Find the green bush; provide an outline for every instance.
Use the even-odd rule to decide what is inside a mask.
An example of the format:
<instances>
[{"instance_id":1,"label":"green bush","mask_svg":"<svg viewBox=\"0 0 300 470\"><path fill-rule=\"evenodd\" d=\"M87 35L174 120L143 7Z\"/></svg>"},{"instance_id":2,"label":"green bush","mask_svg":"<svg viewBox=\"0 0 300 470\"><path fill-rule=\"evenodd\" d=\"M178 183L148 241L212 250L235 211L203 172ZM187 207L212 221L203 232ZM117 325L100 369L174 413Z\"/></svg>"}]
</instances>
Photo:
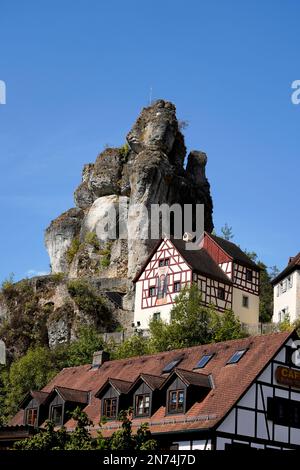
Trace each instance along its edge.
<instances>
[{"instance_id":1,"label":"green bush","mask_svg":"<svg viewBox=\"0 0 300 470\"><path fill-rule=\"evenodd\" d=\"M122 158L122 160L126 162L128 158L130 152L130 148L127 142L124 145L119 148L119 151Z\"/></svg>"},{"instance_id":2,"label":"green bush","mask_svg":"<svg viewBox=\"0 0 300 470\"><path fill-rule=\"evenodd\" d=\"M71 243L71 244L67 250L66 255L66 257L68 264L71 264L75 256L78 252L81 247L81 244L79 239L78 238L74 238Z\"/></svg>"},{"instance_id":3,"label":"green bush","mask_svg":"<svg viewBox=\"0 0 300 470\"><path fill-rule=\"evenodd\" d=\"M94 232L88 232L85 236L85 242L90 245L94 247L97 250L99 250L100 246L99 244L99 240L96 233Z\"/></svg>"}]
</instances>

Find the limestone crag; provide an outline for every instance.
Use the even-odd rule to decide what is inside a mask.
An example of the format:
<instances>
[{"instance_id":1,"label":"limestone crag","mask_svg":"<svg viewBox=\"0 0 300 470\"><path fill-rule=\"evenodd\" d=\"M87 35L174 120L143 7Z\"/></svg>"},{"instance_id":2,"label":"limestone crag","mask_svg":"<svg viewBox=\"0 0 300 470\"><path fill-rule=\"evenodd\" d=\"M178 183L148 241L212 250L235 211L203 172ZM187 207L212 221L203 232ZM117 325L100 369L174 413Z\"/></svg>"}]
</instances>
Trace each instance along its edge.
<instances>
[{"instance_id":1,"label":"limestone crag","mask_svg":"<svg viewBox=\"0 0 300 470\"><path fill-rule=\"evenodd\" d=\"M209 184L205 174L206 156L203 152L193 151L188 155L186 170L183 165L186 157L186 149L183 136L179 128L175 106L170 102L159 100L152 105L144 109L127 135L127 142L122 148L107 148L97 157L96 162L85 165L83 169L82 182L76 190L74 196L76 207L53 222L47 230L45 240L51 262L52 272L63 272L73 277L85 275L103 278L123 277L128 279L128 285L148 255L153 245L153 239L140 239L141 230L149 230L145 227L141 214L130 209L142 203L149 211L152 204L192 204L201 203L205 205L205 228L208 232L213 230L212 211L212 203ZM111 207L115 207L117 222L121 216L118 212L119 203L128 204L129 216L127 221L128 241L118 239L117 228L115 239L108 242L107 236L99 236L97 227L102 224ZM68 251L78 237L78 249L71 260ZM91 237L90 233L98 234L98 243L90 244L86 242L86 237Z\"/></svg>"}]
</instances>

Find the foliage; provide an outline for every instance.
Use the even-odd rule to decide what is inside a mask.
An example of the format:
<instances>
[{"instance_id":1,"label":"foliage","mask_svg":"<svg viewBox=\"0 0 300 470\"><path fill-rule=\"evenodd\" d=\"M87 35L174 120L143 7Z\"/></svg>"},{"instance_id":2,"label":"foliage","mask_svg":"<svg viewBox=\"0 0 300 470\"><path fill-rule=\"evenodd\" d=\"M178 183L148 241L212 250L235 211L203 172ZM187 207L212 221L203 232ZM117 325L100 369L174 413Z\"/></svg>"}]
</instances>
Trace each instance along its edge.
<instances>
[{"instance_id":1,"label":"foliage","mask_svg":"<svg viewBox=\"0 0 300 470\"><path fill-rule=\"evenodd\" d=\"M151 344L148 338L145 338L138 334L135 334L126 340L116 348L113 352L113 358L116 359L129 358L127 357L140 356L150 354L154 352L151 346Z\"/></svg>"},{"instance_id":2,"label":"foliage","mask_svg":"<svg viewBox=\"0 0 300 470\"><path fill-rule=\"evenodd\" d=\"M49 381L59 370L56 366L55 362L55 358L52 352L47 347L37 347L34 349L29 349L24 356L12 363L11 367L2 371L1 376L5 392L5 396L2 403L3 407L2 411L4 415L11 416L17 412L18 405L24 397L26 393L32 389L34 390L38 390L44 387Z\"/></svg>"},{"instance_id":3,"label":"foliage","mask_svg":"<svg viewBox=\"0 0 300 470\"><path fill-rule=\"evenodd\" d=\"M13 289L14 281L14 273L10 273L10 274L2 283L2 290L6 291L11 289L12 287Z\"/></svg>"},{"instance_id":4,"label":"foliage","mask_svg":"<svg viewBox=\"0 0 300 470\"><path fill-rule=\"evenodd\" d=\"M85 236L85 242L90 245L94 247L95 250L99 250L100 246L99 244L99 240L96 233L94 232L88 232Z\"/></svg>"},{"instance_id":5,"label":"foliage","mask_svg":"<svg viewBox=\"0 0 300 470\"><path fill-rule=\"evenodd\" d=\"M90 363L94 352L103 349L104 345L102 336L94 330L96 329L86 326L81 326L78 332L78 336L77 340L71 343L68 348L68 366L76 366Z\"/></svg>"},{"instance_id":6,"label":"foliage","mask_svg":"<svg viewBox=\"0 0 300 470\"><path fill-rule=\"evenodd\" d=\"M62 428L57 431L54 430L54 425L51 421L47 421L46 424L45 430L40 430L35 436L18 441L14 445L14 449L19 450L37 450L41 451L60 450L64 450L65 446L68 436L65 428Z\"/></svg>"},{"instance_id":7,"label":"foliage","mask_svg":"<svg viewBox=\"0 0 300 470\"><path fill-rule=\"evenodd\" d=\"M278 325L279 331L282 332L287 331L291 331L294 329L294 325L291 325L290 321L290 317L289 314L285 314L283 319Z\"/></svg>"},{"instance_id":8,"label":"foliage","mask_svg":"<svg viewBox=\"0 0 300 470\"><path fill-rule=\"evenodd\" d=\"M58 273L51 274L51 278L52 278L54 282L58 284L64 280L65 276L66 275L62 272L58 272Z\"/></svg>"},{"instance_id":9,"label":"foliage","mask_svg":"<svg viewBox=\"0 0 300 470\"><path fill-rule=\"evenodd\" d=\"M41 450L45 451L54 450L132 450L155 450L157 446L157 442L153 439L146 423L142 424L135 435L132 433L131 410L121 412L119 418L122 423L121 428L112 434L112 438L104 439L100 431L98 434L98 438L94 439L87 428L93 424L85 413L77 407L70 417L76 421L76 429L71 433L67 433L65 428L63 427L56 431L52 422L48 421L44 431L40 431L34 436L15 443L14 448L20 450Z\"/></svg>"},{"instance_id":10,"label":"foliage","mask_svg":"<svg viewBox=\"0 0 300 470\"><path fill-rule=\"evenodd\" d=\"M112 321L111 315L109 313L107 305L104 298L96 293L84 280L77 279L68 282L68 291L71 296L81 311L92 318L94 320L98 327L110 326Z\"/></svg>"},{"instance_id":11,"label":"foliage","mask_svg":"<svg viewBox=\"0 0 300 470\"><path fill-rule=\"evenodd\" d=\"M150 323L151 342L152 346L155 351L163 351L220 341L244 337L245 335L241 325L232 312L220 314L210 306L210 308L203 306L200 291L195 283L191 287L183 289L176 298L174 306L171 311L171 321L169 324L159 319L153 319Z\"/></svg>"},{"instance_id":12,"label":"foliage","mask_svg":"<svg viewBox=\"0 0 300 470\"><path fill-rule=\"evenodd\" d=\"M123 161L126 162L128 158L130 152L130 148L127 142L124 145L119 148L119 152L121 156Z\"/></svg>"},{"instance_id":13,"label":"foliage","mask_svg":"<svg viewBox=\"0 0 300 470\"><path fill-rule=\"evenodd\" d=\"M112 242L107 242L105 248L100 251L101 256L101 260L100 262L102 267L105 268L109 266L110 265L111 257Z\"/></svg>"},{"instance_id":14,"label":"foliage","mask_svg":"<svg viewBox=\"0 0 300 470\"><path fill-rule=\"evenodd\" d=\"M78 238L74 238L71 243L66 253L66 257L68 264L71 264L75 256L78 252L81 247L81 244L79 239Z\"/></svg>"},{"instance_id":15,"label":"foliage","mask_svg":"<svg viewBox=\"0 0 300 470\"><path fill-rule=\"evenodd\" d=\"M232 240L234 237L233 231L232 227L225 223L225 224L221 229L222 234L222 238L223 238L228 241Z\"/></svg>"},{"instance_id":16,"label":"foliage","mask_svg":"<svg viewBox=\"0 0 300 470\"><path fill-rule=\"evenodd\" d=\"M5 342L7 350L13 350L16 356L24 354L32 345L45 345L48 341L46 324L47 318L44 310L39 304L39 299L32 286L29 280L25 279L15 284L7 284L4 290L2 290L1 295L10 313L8 318L0 325L0 336Z\"/></svg>"},{"instance_id":17,"label":"foliage","mask_svg":"<svg viewBox=\"0 0 300 470\"><path fill-rule=\"evenodd\" d=\"M226 311L221 314L213 311L211 312L212 318L211 324L212 330L212 342L218 342L237 339L249 336L244 331L238 318L237 319L232 311Z\"/></svg>"}]
</instances>

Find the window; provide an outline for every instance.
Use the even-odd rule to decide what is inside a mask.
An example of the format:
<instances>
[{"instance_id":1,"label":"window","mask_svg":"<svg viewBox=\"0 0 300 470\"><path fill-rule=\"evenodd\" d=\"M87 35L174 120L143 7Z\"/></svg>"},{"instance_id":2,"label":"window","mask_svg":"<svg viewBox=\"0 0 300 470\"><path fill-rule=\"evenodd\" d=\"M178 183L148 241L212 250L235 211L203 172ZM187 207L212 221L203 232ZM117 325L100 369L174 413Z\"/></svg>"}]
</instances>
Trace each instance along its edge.
<instances>
[{"instance_id":1,"label":"window","mask_svg":"<svg viewBox=\"0 0 300 470\"><path fill-rule=\"evenodd\" d=\"M174 287L173 291L175 292L179 292L181 289L181 282L179 281L175 281L174 283Z\"/></svg>"},{"instance_id":2,"label":"window","mask_svg":"<svg viewBox=\"0 0 300 470\"><path fill-rule=\"evenodd\" d=\"M199 361L198 362L195 368L202 368L206 366L206 365L210 360L213 356L213 354L209 355L203 355Z\"/></svg>"},{"instance_id":3,"label":"window","mask_svg":"<svg viewBox=\"0 0 300 470\"><path fill-rule=\"evenodd\" d=\"M150 396L149 394L145 394L143 395L137 395L135 398L135 415L138 416L148 416L150 411Z\"/></svg>"},{"instance_id":4,"label":"window","mask_svg":"<svg viewBox=\"0 0 300 470\"><path fill-rule=\"evenodd\" d=\"M177 390L173 391L169 391L168 409L169 413L179 413L183 412L184 408L184 390Z\"/></svg>"},{"instance_id":5,"label":"window","mask_svg":"<svg viewBox=\"0 0 300 470\"><path fill-rule=\"evenodd\" d=\"M221 287L219 287L217 293L217 295L218 299L223 300L225 300L225 289Z\"/></svg>"},{"instance_id":6,"label":"window","mask_svg":"<svg viewBox=\"0 0 300 470\"><path fill-rule=\"evenodd\" d=\"M243 296L242 301L242 305L244 308L248 308L249 306L249 297L244 295Z\"/></svg>"},{"instance_id":7,"label":"window","mask_svg":"<svg viewBox=\"0 0 300 470\"><path fill-rule=\"evenodd\" d=\"M149 297L151 297L155 296L156 290L156 288L154 287L150 287L149 290Z\"/></svg>"},{"instance_id":8,"label":"window","mask_svg":"<svg viewBox=\"0 0 300 470\"><path fill-rule=\"evenodd\" d=\"M160 312L154 312L153 317L154 320L160 320Z\"/></svg>"},{"instance_id":9,"label":"window","mask_svg":"<svg viewBox=\"0 0 300 470\"><path fill-rule=\"evenodd\" d=\"M37 413L38 409L36 408L31 408L33 409L28 409L26 412L26 423L27 425L36 426L37 422Z\"/></svg>"},{"instance_id":10,"label":"window","mask_svg":"<svg viewBox=\"0 0 300 470\"><path fill-rule=\"evenodd\" d=\"M281 286L277 285L277 298L280 294L280 287Z\"/></svg>"},{"instance_id":11,"label":"window","mask_svg":"<svg viewBox=\"0 0 300 470\"><path fill-rule=\"evenodd\" d=\"M166 259L160 259L159 262L159 267L169 266L170 262L170 259L168 258L164 258Z\"/></svg>"},{"instance_id":12,"label":"window","mask_svg":"<svg viewBox=\"0 0 300 470\"><path fill-rule=\"evenodd\" d=\"M51 416L50 418L53 422L55 426L62 425L62 405L57 405L59 406L52 406L51 411Z\"/></svg>"},{"instance_id":13,"label":"window","mask_svg":"<svg viewBox=\"0 0 300 470\"><path fill-rule=\"evenodd\" d=\"M245 353L246 351L246 349L242 350L239 350L235 352L227 362L227 364L234 364L238 362Z\"/></svg>"},{"instance_id":14,"label":"window","mask_svg":"<svg viewBox=\"0 0 300 470\"><path fill-rule=\"evenodd\" d=\"M297 428L300 428L300 402L298 401L283 398L279 397L268 397L267 406L267 418L271 420L276 424L279 424L285 426L289 426Z\"/></svg>"},{"instance_id":15,"label":"window","mask_svg":"<svg viewBox=\"0 0 300 470\"><path fill-rule=\"evenodd\" d=\"M167 364L162 371L162 373L168 373L170 372L181 362L182 358L177 358L179 359L176 359Z\"/></svg>"},{"instance_id":16,"label":"window","mask_svg":"<svg viewBox=\"0 0 300 470\"><path fill-rule=\"evenodd\" d=\"M287 280L283 280L285 281L282 281L281 286L281 290L282 292L286 292L287 288Z\"/></svg>"},{"instance_id":17,"label":"window","mask_svg":"<svg viewBox=\"0 0 300 470\"><path fill-rule=\"evenodd\" d=\"M288 288L292 288L293 282L293 278L291 274L290 276L288 276L287 280L288 284Z\"/></svg>"},{"instance_id":18,"label":"window","mask_svg":"<svg viewBox=\"0 0 300 470\"><path fill-rule=\"evenodd\" d=\"M250 282L252 282L253 277L253 273L251 269L246 269L246 280Z\"/></svg>"},{"instance_id":19,"label":"window","mask_svg":"<svg viewBox=\"0 0 300 470\"><path fill-rule=\"evenodd\" d=\"M104 399L103 412L104 416L111 419L114 418L116 418L117 412L117 398L107 398L109 399Z\"/></svg>"}]
</instances>

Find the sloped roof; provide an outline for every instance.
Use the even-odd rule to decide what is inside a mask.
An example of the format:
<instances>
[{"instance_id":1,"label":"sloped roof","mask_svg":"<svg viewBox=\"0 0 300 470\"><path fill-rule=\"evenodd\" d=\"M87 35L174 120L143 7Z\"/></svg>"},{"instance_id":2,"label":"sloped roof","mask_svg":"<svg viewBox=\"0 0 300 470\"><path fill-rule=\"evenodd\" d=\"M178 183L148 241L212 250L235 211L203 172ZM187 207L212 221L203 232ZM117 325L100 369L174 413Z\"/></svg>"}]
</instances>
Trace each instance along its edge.
<instances>
[{"instance_id":1,"label":"sloped roof","mask_svg":"<svg viewBox=\"0 0 300 470\"><path fill-rule=\"evenodd\" d=\"M140 374L148 374L154 376L160 376L163 368L180 354L184 355L180 365L180 369L187 379L187 372L192 373L188 380L195 380L196 374L211 374L214 386L202 401L195 402L185 415L181 415L169 417L166 413L165 406L161 406L148 420L150 429L154 434L176 431L185 431L199 429L207 429L217 425L251 384L255 378L262 370L293 333L284 332L264 335L176 350L150 355L106 362L98 369L92 369L90 364L77 367L65 368L47 384L43 391L50 393L55 387L79 390L86 394L86 390L91 390L91 402L83 409L96 426L92 429L96 432L100 417L100 400L94 396L110 377L120 380L134 382ZM120 426L120 421L110 421L102 426L103 435L108 436ZM228 360L237 350L248 349L246 353L237 364L227 364ZM194 370L199 360L204 354L213 354L212 358L201 371ZM11 424L23 424L23 409L11 422ZM133 431L142 423L140 419L134 418L133 423ZM74 421L70 420L66 424L67 429L72 430L75 426Z\"/></svg>"},{"instance_id":2,"label":"sloped roof","mask_svg":"<svg viewBox=\"0 0 300 470\"><path fill-rule=\"evenodd\" d=\"M50 400L53 395L53 394L58 393L60 394L64 401L77 403L86 404L88 403L88 397L89 393L88 391L79 389L64 387L63 384L54 386L53 390L49 391L48 397L48 401Z\"/></svg>"},{"instance_id":3,"label":"sloped roof","mask_svg":"<svg viewBox=\"0 0 300 470\"><path fill-rule=\"evenodd\" d=\"M274 286L276 284L293 272L298 269L300 269L300 252L295 256L290 258L289 262L285 269L280 273L271 281Z\"/></svg>"},{"instance_id":4,"label":"sloped roof","mask_svg":"<svg viewBox=\"0 0 300 470\"><path fill-rule=\"evenodd\" d=\"M224 239L215 235L209 234L207 234L211 239L215 241L222 249L224 251L235 261L251 268L258 270L260 270L260 267L247 256L246 253L241 250L242 249L232 242Z\"/></svg>"},{"instance_id":5,"label":"sloped roof","mask_svg":"<svg viewBox=\"0 0 300 470\"><path fill-rule=\"evenodd\" d=\"M96 394L95 396L101 396L101 395L106 388L110 385L112 385L120 394L122 393L126 394L131 387L132 386L132 382L127 381L118 379L110 378L109 378Z\"/></svg>"},{"instance_id":6,"label":"sloped roof","mask_svg":"<svg viewBox=\"0 0 300 470\"><path fill-rule=\"evenodd\" d=\"M232 284L230 279L212 258L204 248L199 249L195 250L186 250L186 241L170 238L171 241L175 247L177 249L184 259L195 272L206 275L214 279L222 282L228 284Z\"/></svg>"},{"instance_id":7,"label":"sloped roof","mask_svg":"<svg viewBox=\"0 0 300 470\"><path fill-rule=\"evenodd\" d=\"M45 402L49 395L50 394L45 392L39 391L30 391L23 399L19 406L22 407L25 405L26 407L26 403L32 399L32 398L36 400L39 405L41 405Z\"/></svg>"},{"instance_id":8,"label":"sloped roof","mask_svg":"<svg viewBox=\"0 0 300 470\"><path fill-rule=\"evenodd\" d=\"M165 377L154 375L143 373L138 376L136 380L133 384L131 388L131 390L135 388L137 384L141 381L143 381L153 390L159 389L163 382L165 382Z\"/></svg>"},{"instance_id":9,"label":"sloped roof","mask_svg":"<svg viewBox=\"0 0 300 470\"><path fill-rule=\"evenodd\" d=\"M211 389L212 388L212 384L210 379L210 375L201 373L199 372L194 372L186 370L184 370L180 368L176 368L173 373L176 374L188 385L192 385L200 387L203 387Z\"/></svg>"}]
</instances>

